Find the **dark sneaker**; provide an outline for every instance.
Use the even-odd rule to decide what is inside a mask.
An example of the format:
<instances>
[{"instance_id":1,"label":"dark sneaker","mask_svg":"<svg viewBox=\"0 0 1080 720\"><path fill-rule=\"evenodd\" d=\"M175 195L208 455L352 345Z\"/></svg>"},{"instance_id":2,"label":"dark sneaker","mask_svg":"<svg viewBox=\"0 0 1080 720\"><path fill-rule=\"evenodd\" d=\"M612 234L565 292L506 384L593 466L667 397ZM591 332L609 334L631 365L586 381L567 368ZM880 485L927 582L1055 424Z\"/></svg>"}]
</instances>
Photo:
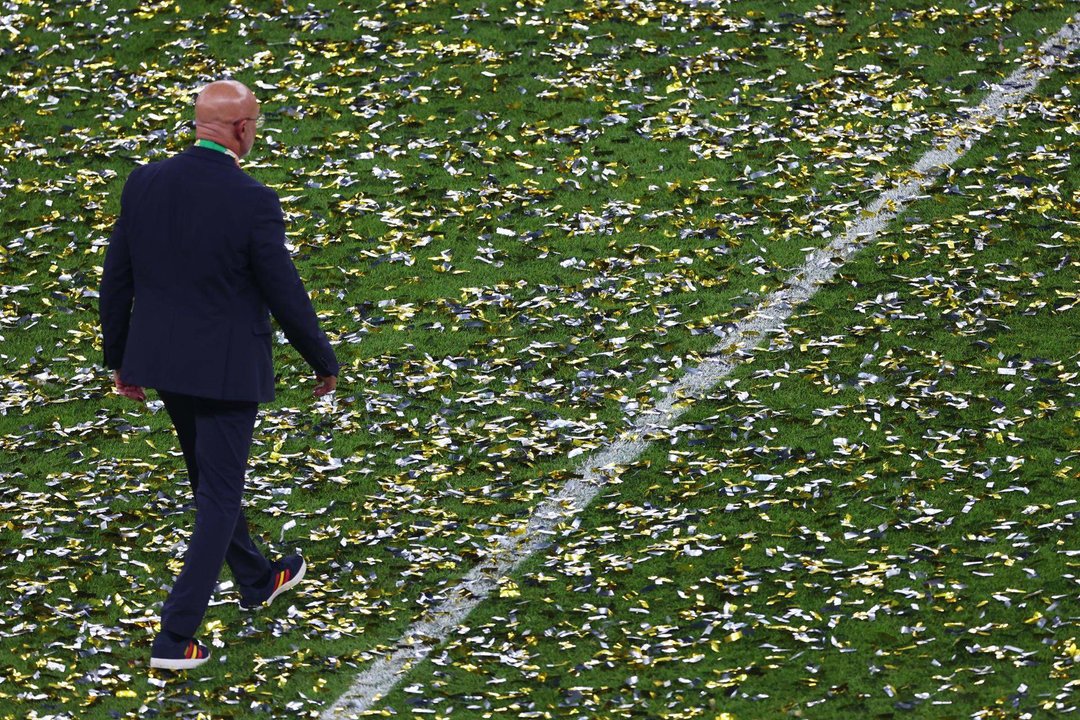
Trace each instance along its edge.
<instances>
[{"instance_id":1,"label":"dark sneaker","mask_svg":"<svg viewBox=\"0 0 1080 720\"><path fill-rule=\"evenodd\" d=\"M210 660L211 654L208 648L194 640L173 641L163 633L154 640L150 664L151 668L170 670L191 670Z\"/></svg>"},{"instance_id":2,"label":"dark sneaker","mask_svg":"<svg viewBox=\"0 0 1080 720\"><path fill-rule=\"evenodd\" d=\"M306 563L300 555L292 555L271 563L271 573L267 584L260 588L241 589L241 595L240 604L243 609L250 610L269 604L278 596L298 584L304 576L306 569Z\"/></svg>"}]
</instances>

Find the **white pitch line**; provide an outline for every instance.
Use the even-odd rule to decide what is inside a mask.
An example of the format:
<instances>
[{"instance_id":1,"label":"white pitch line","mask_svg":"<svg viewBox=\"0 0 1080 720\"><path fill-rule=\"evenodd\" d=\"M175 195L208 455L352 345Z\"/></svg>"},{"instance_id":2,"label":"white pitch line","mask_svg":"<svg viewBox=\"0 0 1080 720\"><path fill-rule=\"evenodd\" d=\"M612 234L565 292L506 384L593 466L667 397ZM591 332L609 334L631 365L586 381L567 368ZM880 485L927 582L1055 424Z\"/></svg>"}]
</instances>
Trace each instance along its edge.
<instances>
[{"instance_id":1,"label":"white pitch line","mask_svg":"<svg viewBox=\"0 0 1080 720\"><path fill-rule=\"evenodd\" d=\"M395 687L405 674L445 641L451 631L497 588L497 580L513 572L523 561L550 544L558 524L584 509L605 486L612 472L635 461L650 445L649 434L669 428L689 408L689 401L702 397L747 357L766 336L780 331L796 307L810 298L856 252L866 245L943 171L968 151L975 141L1006 114L1008 107L1024 99L1049 73L1058 58L1076 48L1080 40L1080 13L1040 47L1041 56L1033 64L1024 64L999 85L993 85L990 93L968 116L934 139L933 147L908 170L909 179L885 191L860 213L861 218L828 246L810 253L802 267L785 283L785 287L768 295L748 317L738 322L710 352L718 357L709 357L685 375L653 408L639 416L614 442L592 455L580 468L580 477L569 480L557 493L541 502L530 517L507 535L499 538L499 547L447 592L447 598L409 628L390 653L377 659L355 678L353 685L321 715L321 720L352 718L369 709Z\"/></svg>"}]
</instances>

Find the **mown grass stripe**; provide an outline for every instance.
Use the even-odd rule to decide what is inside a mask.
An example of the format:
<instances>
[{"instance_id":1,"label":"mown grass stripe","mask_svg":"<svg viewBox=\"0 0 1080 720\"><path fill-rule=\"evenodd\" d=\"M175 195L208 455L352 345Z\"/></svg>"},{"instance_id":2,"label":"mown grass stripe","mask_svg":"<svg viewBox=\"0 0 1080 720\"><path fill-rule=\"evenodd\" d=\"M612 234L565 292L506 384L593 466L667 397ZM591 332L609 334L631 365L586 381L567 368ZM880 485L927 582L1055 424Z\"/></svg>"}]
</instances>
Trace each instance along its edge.
<instances>
[{"instance_id":1,"label":"mown grass stripe","mask_svg":"<svg viewBox=\"0 0 1080 720\"><path fill-rule=\"evenodd\" d=\"M1009 108L1023 100L1048 74L1056 59L1076 49L1080 41L1080 13L1041 45L1039 58L1024 64L1001 83L992 86L988 96L952 128L936 137L930 149L905 174L907 179L886 190L860 212L860 219L829 245L810 253L802 266L787 281L784 288L767 296L749 316L735 325L699 366L688 371L651 410L642 413L614 442L585 460L577 477L568 481L559 491L539 504L527 521L499 539L499 546L492 556L472 569L423 620L416 622L396 644L396 649L357 675L351 687L321 715L323 720L346 718L369 709L397 685L407 671L445 641L451 631L496 589L498 579L514 571L522 562L548 545L559 524L585 508L605 485L614 468L630 464L651 445L650 434L670 427L688 409L688 402L705 394L747 359L765 337L782 329L795 307L808 300L853 255L875 238L901 211L972 147L975 141L1009 113Z\"/></svg>"}]
</instances>

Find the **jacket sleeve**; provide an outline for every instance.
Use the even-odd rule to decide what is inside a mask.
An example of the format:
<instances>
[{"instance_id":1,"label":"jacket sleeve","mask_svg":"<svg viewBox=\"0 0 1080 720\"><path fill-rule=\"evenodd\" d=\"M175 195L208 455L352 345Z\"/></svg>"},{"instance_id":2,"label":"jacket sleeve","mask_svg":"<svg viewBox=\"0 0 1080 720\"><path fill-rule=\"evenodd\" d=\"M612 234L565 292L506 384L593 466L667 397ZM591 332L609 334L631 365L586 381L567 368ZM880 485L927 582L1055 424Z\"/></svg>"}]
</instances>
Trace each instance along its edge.
<instances>
[{"instance_id":1,"label":"jacket sleeve","mask_svg":"<svg viewBox=\"0 0 1080 720\"><path fill-rule=\"evenodd\" d=\"M250 259L259 289L271 313L281 327L287 339L319 376L337 375L340 368L334 352L325 334L319 326L318 320L306 290L285 245L285 225L279 201L275 193L267 188L259 188L260 192L255 203L254 222L250 244Z\"/></svg>"},{"instance_id":2,"label":"jacket sleeve","mask_svg":"<svg viewBox=\"0 0 1080 720\"><path fill-rule=\"evenodd\" d=\"M128 189L132 182L133 174L129 178L122 193L120 214L114 226L106 252L102 277L99 289L99 318L102 330L104 365L110 369L122 368L125 347L127 340L134 298L134 282L126 224L125 208Z\"/></svg>"}]
</instances>

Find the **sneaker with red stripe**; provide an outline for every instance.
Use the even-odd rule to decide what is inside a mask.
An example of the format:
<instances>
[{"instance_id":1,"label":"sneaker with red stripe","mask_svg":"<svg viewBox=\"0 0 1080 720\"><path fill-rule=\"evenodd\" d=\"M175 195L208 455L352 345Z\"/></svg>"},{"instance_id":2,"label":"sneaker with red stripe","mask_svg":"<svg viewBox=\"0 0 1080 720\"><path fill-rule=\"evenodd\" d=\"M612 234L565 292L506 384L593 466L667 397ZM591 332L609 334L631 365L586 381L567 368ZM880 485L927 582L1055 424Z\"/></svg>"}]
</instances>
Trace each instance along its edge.
<instances>
[{"instance_id":1,"label":"sneaker with red stripe","mask_svg":"<svg viewBox=\"0 0 1080 720\"><path fill-rule=\"evenodd\" d=\"M272 563L270 577L264 586L257 588L241 588L240 606L248 610L271 604L276 597L298 584L302 579L306 570L306 563L300 555L291 555Z\"/></svg>"},{"instance_id":2,"label":"sneaker with red stripe","mask_svg":"<svg viewBox=\"0 0 1080 720\"><path fill-rule=\"evenodd\" d=\"M162 633L155 639L152 649L150 667L155 669L176 670L191 670L210 660L211 654L208 648L195 640L191 639L177 641L173 640Z\"/></svg>"}]
</instances>

